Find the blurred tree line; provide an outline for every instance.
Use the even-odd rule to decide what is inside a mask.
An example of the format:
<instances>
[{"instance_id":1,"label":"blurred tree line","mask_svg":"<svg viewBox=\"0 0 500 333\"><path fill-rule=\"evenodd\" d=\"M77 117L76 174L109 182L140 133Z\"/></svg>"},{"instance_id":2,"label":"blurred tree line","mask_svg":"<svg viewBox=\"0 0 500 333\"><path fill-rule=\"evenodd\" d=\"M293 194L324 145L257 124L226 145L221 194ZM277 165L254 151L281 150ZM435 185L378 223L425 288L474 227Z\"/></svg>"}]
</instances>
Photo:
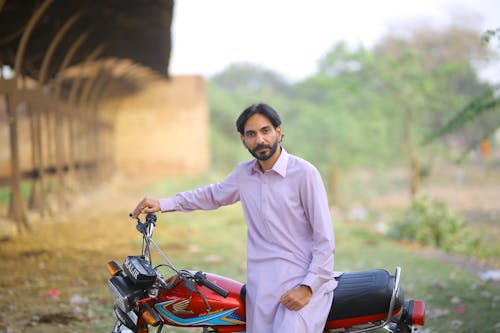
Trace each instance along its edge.
<instances>
[{"instance_id":1,"label":"blurred tree line","mask_svg":"<svg viewBox=\"0 0 500 333\"><path fill-rule=\"evenodd\" d=\"M393 33L382 40L372 49L351 47L342 42L336 44L319 60L316 73L300 82L291 83L279 74L271 70L247 63L234 64L209 79L209 91L212 131L212 159L214 167L229 171L237 162L251 158L242 146L235 125L236 118L247 105L262 101L274 106L282 116L285 137L283 144L288 151L314 163L326 178L334 177L337 169L364 166L383 168L390 166L405 166L409 172L410 193L414 195L418 190L420 177L435 156L456 160L477 147L482 140L493 137L500 124L499 99L499 87L479 79L478 68L491 59L498 61L500 50L493 48L481 38L481 33L470 27L451 26L444 29L417 28L406 34ZM499 37L496 32L489 32L488 39Z\"/></svg>"}]
</instances>

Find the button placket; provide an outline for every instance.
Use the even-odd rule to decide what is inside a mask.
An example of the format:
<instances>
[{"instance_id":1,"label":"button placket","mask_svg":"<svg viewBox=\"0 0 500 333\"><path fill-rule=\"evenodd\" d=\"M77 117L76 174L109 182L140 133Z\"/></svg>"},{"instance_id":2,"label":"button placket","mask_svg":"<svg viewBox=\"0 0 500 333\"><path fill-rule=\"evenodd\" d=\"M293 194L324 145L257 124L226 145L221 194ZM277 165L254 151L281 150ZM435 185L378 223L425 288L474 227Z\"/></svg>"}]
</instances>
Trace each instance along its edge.
<instances>
[{"instance_id":1,"label":"button placket","mask_svg":"<svg viewBox=\"0 0 500 333\"><path fill-rule=\"evenodd\" d=\"M260 177L261 181L261 206L262 222L265 227L267 231L267 236L274 241L274 237L272 233L272 222L270 219L269 209L270 209L269 203L271 199L270 196L269 181L269 177L266 173L262 173Z\"/></svg>"}]
</instances>

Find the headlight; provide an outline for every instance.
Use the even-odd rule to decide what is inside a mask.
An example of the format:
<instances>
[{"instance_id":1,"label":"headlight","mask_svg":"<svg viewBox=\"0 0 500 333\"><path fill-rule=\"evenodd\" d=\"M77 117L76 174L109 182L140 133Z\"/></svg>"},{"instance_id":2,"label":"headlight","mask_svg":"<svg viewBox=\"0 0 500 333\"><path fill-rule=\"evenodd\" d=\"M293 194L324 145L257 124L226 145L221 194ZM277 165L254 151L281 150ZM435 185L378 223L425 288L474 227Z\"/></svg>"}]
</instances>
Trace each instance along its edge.
<instances>
[{"instance_id":1,"label":"headlight","mask_svg":"<svg viewBox=\"0 0 500 333\"><path fill-rule=\"evenodd\" d=\"M144 297L144 292L142 289L138 289L133 284L128 277L114 276L108 280L108 286L112 297L115 303L119 309L126 313L130 312L132 309L136 300Z\"/></svg>"}]
</instances>

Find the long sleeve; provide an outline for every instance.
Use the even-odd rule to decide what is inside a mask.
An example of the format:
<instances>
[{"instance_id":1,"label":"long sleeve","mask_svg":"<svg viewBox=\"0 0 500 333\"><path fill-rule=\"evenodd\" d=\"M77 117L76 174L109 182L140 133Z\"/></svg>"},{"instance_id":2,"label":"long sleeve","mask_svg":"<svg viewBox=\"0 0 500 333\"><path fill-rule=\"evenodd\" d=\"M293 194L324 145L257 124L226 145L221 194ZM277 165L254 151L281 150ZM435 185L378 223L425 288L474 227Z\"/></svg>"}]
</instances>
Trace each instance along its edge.
<instances>
[{"instance_id":1,"label":"long sleeve","mask_svg":"<svg viewBox=\"0 0 500 333\"><path fill-rule=\"evenodd\" d=\"M162 212L175 211L187 212L195 210L213 210L225 205L229 205L239 201L239 192L237 180L237 171L235 170L224 180L218 183L207 185L209 186L200 187L189 191L181 192L172 197L160 199L160 207Z\"/></svg>"},{"instance_id":2,"label":"long sleeve","mask_svg":"<svg viewBox=\"0 0 500 333\"><path fill-rule=\"evenodd\" d=\"M333 281L333 273L335 246L333 229L326 191L323 182L319 173L316 169L309 169L304 177L301 192L301 196L306 216L310 222L312 230L312 259L308 269L308 272L303 281L303 284L310 286L314 293L324 284Z\"/></svg>"}]
</instances>

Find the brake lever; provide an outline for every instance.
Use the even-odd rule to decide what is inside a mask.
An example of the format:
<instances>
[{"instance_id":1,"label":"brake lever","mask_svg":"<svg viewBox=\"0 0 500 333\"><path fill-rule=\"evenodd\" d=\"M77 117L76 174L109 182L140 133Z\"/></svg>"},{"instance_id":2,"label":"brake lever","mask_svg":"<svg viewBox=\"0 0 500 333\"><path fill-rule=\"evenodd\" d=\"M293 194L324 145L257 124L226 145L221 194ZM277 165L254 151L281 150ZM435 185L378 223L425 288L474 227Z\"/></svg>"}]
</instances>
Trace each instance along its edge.
<instances>
[{"instance_id":1,"label":"brake lever","mask_svg":"<svg viewBox=\"0 0 500 333\"><path fill-rule=\"evenodd\" d=\"M136 230L140 232L142 234L144 234L145 230L144 223L142 223L138 215L136 218L137 225L136 223ZM129 213L129 217L133 218L133 214L131 213Z\"/></svg>"},{"instance_id":2,"label":"brake lever","mask_svg":"<svg viewBox=\"0 0 500 333\"><path fill-rule=\"evenodd\" d=\"M141 234L146 235L147 227L150 223L151 224L154 226L156 225L157 217L154 213L148 213L146 217L146 221L142 223L139 217L140 216L136 217L137 224L136 225L136 230L140 232ZM129 213L129 216L131 217L134 215L131 213Z\"/></svg>"},{"instance_id":3,"label":"brake lever","mask_svg":"<svg viewBox=\"0 0 500 333\"><path fill-rule=\"evenodd\" d=\"M137 225L136 226L136 230L140 232L141 234L145 235L146 233L146 229L145 224L138 221Z\"/></svg>"},{"instance_id":4,"label":"brake lever","mask_svg":"<svg viewBox=\"0 0 500 333\"><path fill-rule=\"evenodd\" d=\"M181 276L179 277L183 280L185 288L187 289L193 293L194 293L200 296L202 299L207 308L207 312L211 312L211 308L206 298L205 297L196 287L195 281L191 278L193 278L192 276L190 277Z\"/></svg>"},{"instance_id":5,"label":"brake lever","mask_svg":"<svg viewBox=\"0 0 500 333\"><path fill-rule=\"evenodd\" d=\"M187 289L191 292L196 292L197 290L197 289L194 282L190 279L186 278L183 277L182 279L184 280L184 284L186 288Z\"/></svg>"}]
</instances>

